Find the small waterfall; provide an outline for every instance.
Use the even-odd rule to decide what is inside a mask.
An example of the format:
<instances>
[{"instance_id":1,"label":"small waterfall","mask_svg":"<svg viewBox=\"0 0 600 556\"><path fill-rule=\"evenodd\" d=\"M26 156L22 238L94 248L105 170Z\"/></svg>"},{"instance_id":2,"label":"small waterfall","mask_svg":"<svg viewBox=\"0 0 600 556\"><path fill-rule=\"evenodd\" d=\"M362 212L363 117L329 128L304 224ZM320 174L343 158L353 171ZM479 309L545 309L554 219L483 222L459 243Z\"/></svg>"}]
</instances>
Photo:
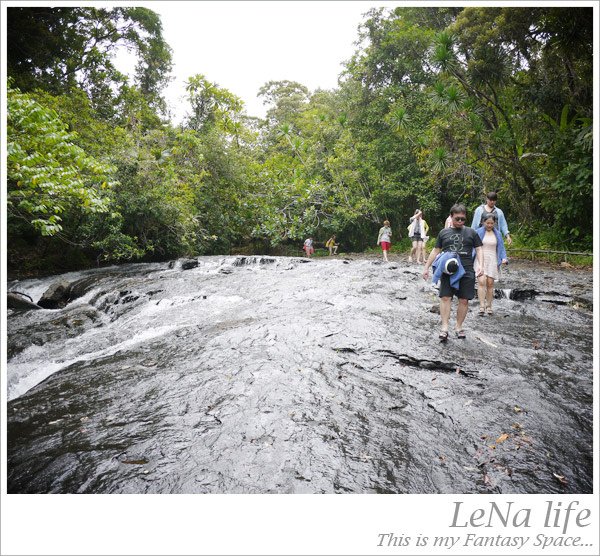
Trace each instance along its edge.
<instances>
[{"instance_id":1,"label":"small waterfall","mask_svg":"<svg viewBox=\"0 0 600 556\"><path fill-rule=\"evenodd\" d=\"M242 266L257 264L263 265L264 264L272 264L276 262L276 259L272 257L254 256L239 256L233 261L232 265L237 267Z\"/></svg>"}]
</instances>

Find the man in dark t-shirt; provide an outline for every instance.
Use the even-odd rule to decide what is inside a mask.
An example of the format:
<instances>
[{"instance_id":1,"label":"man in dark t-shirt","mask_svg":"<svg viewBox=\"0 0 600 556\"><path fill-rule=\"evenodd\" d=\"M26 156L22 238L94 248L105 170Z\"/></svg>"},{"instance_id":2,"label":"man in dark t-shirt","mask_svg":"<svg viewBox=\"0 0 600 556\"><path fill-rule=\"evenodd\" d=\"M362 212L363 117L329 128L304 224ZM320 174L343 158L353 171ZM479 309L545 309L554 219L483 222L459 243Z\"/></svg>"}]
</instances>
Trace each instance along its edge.
<instances>
[{"instance_id":1,"label":"man in dark t-shirt","mask_svg":"<svg viewBox=\"0 0 600 556\"><path fill-rule=\"evenodd\" d=\"M475 296L475 275L472 254L474 248L479 262L479 269L483 268L483 259L482 242L478 234L471 228L465 226L466 216L466 210L463 205L457 204L451 208L450 214L453 222L451 228L444 228L438 235L435 246L430 255L424 268L423 277L426 281L429 276L429 269L437 256L443 252L453 252L458 254L465 273L460 280L457 288L452 287L450 281L450 275L442 272L440 280L439 294L440 300L440 311L442 326L439 336L441 341L446 341L448 337L448 326L453 295L457 295L458 301L455 332L458 338L466 338L462 327L468 311L468 302Z\"/></svg>"}]
</instances>

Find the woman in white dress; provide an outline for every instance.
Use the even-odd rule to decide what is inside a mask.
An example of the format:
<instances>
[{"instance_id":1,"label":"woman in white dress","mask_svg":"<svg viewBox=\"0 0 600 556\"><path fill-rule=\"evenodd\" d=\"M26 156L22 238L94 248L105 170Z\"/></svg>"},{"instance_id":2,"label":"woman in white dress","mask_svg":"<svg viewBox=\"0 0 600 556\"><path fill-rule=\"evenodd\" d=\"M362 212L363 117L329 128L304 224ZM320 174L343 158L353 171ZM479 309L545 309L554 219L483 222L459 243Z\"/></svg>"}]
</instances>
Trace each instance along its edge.
<instances>
[{"instance_id":1,"label":"woman in white dress","mask_svg":"<svg viewBox=\"0 0 600 556\"><path fill-rule=\"evenodd\" d=\"M482 316L486 314L493 315L492 303L494 296L494 283L499 277L499 269L501 264L507 263L506 251L504 245L501 235L495 226L497 217L492 213L488 213L485 218L482 226L476 230L483 243L483 274L479 277L478 282L479 315ZM478 263L476 259L474 266L476 274L478 273Z\"/></svg>"}]
</instances>

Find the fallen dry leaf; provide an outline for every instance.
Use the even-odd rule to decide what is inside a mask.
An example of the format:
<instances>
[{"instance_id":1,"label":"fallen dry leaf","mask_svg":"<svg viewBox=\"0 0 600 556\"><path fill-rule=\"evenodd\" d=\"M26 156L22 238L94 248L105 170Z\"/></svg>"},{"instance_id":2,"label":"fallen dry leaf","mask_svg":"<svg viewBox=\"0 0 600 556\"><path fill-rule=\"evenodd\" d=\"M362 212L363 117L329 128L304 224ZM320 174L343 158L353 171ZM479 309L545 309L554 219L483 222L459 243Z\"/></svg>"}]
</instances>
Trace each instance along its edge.
<instances>
[{"instance_id":1,"label":"fallen dry leaf","mask_svg":"<svg viewBox=\"0 0 600 556\"><path fill-rule=\"evenodd\" d=\"M502 443L508 439L510 434L504 433L499 437L497 438L496 443L498 444Z\"/></svg>"},{"instance_id":2,"label":"fallen dry leaf","mask_svg":"<svg viewBox=\"0 0 600 556\"><path fill-rule=\"evenodd\" d=\"M541 345L541 343L537 340L533 342L533 347L535 350L540 349Z\"/></svg>"},{"instance_id":3,"label":"fallen dry leaf","mask_svg":"<svg viewBox=\"0 0 600 556\"><path fill-rule=\"evenodd\" d=\"M516 430L521 430L523 428L521 424L517 422L512 425L512 428Z\"/></svg>"},{"instance_id":4,"label":"fallen dry leaf","mask_svg":"<svg viewBox=\"0 0 600 556\"><path fill-rule=\"evenodd\" d=\"M514 406L514 411L517 413L519 413L523 411L523 409L518 406Z\"/></svg>"},{"instance_id":5,"label":"fallen dry leaf","mask_svg":"<svg viewBox=\"0 0 600 556\"><path fill-rule=\"evenodd\" d=\"M568 482L564 476L553 473L553 476L562 484L567 484Z\"/></svg>"}]
</instances>

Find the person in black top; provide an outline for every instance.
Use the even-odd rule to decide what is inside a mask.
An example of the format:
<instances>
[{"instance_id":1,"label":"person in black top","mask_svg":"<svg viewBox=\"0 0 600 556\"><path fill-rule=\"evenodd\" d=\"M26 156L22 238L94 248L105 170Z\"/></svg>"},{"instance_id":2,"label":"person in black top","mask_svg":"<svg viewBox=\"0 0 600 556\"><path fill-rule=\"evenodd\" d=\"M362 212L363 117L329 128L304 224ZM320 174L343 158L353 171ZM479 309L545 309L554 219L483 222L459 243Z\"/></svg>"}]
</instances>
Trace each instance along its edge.
<instances>
[{"instance_id":1,"label":"person in black top","mask_svg":"<svg viewBox=\"0 0 600 556\"><path fill-rule=\"evenodd\" d=\"M458 254L465 273L460 280L458 289L454 288L450 285L450 275L443 273L441 275L439 291L442 326L439 337L442 342L448 339L448 326L453 295L457 295L458 301L455 332L458 338L465 339L463 324L467 314L469 300L474 298L475 292L475 274L472 253L474 248L481 270L483 263L482 241L476 231L469 227L465 226L466 218L466 210L463 204L455 204L451 209L452 227L441 230L437 238L436 243L424 267L423 279L427 280L429 276L429 269L437 256L442 252L454 252ZM480 269L477 275L481 274Z\"/></svg>"}]
</instances>

